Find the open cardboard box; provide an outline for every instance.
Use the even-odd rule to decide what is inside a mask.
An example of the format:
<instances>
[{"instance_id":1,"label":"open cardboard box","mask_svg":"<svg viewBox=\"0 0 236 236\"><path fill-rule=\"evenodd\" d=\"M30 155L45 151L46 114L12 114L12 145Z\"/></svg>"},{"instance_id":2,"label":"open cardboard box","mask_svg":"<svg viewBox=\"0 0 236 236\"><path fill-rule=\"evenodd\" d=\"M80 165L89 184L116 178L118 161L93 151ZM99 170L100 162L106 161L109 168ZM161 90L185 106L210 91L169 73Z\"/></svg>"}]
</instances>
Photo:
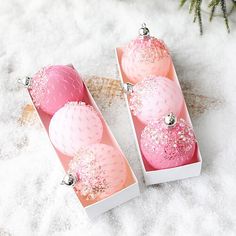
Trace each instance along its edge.
<instances>
[{"instance_id":1,"label":"open cardboard box","mask_svg":"<svg viewBox=\"0 0 236 236\"><path fill-rule=\"evenodd\" d=\"M140 194L139 189L138 182L128 162L118 144L115 138L111 132L101 113L96 104L88 89L84 83L85 89L85 93L83 101L87 104L91 105L97 112L102 121L104 130L102 139L101 143L107 144L113 147L121 153L126 162L127 172L127 180L125 186L119 191L107 197L92 204L90 204L85 200L78 194L76 194L80 201L81 205L86 212L89 217L93 218L135 197ZM35 110L36 110L39 117L43 126L48 134L48 130L50 121L52 116L46 113L39 108L34 106ZM57 155L66 172L67 172L69 163L72 158L65 155L60 152L54 147ZM28 93L31 99L33 104L32 98L28 89ZM66 188L66 185L61 187ZM70 66L73 68L73 66L69 65Z\"/></svg>"},{"instance_id":2,"label":"open cardboard box","mask_svg":"<svg viewBox=\"0 0 236 236\"><path fill-rule=\"evenodd\" d=\"M140 139L141 133L145 126L145 125L140 122L131 112L129 108L128 95L124 94L125 98L132 127L134 132L135 140L142 168L146 184L149 185L172 181L200 175L202 163L202 160L199 148L197 143L192 163L177 167L173 168L163 169L159 170L155 170L146 160L143 155L140 148ZM122 70L121 62L124 48L120 47L115 50L120 77L121 83L128 83L126 82L132 83ZM174 81L181 89L177 75L172 61L170 67L168 74L165 76ZM188 111L185 100L179 117L184 119L192 126L191 120Z\"/></svg>"}]
</instances>

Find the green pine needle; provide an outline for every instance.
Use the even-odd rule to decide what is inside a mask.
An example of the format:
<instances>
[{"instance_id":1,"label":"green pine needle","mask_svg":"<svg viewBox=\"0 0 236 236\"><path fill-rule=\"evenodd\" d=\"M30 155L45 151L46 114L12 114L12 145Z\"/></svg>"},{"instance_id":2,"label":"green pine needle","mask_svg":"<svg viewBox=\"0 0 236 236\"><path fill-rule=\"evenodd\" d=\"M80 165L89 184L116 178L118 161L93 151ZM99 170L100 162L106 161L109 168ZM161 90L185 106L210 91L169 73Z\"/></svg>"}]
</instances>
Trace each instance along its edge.
<instances>
[{"instance_id":1,"label":"green pine needle","mask_svg":"<svg viewBox=\"0 0 236 236\"><path fill-rule=\"evenodd\" d=\"M197 15L200 31L201 36L203 33L202 16L201 18L201 6L202 0L197 0Z\"/></svg>"},{"instance_id":2,"label":"green pine needle","mask_svg":"<svg viewBox=\"0 0 236 236\"><path fill-rule=\"evenodd\" d=\"M212 21L215 10L216 6L214 5L211 9L211 14L209 20L210 21Z\"/></svg>"},{"instance_id":3,"label":"green pine needle","mask_svg":"<svg viewBox=\"0 0 236 236\"><path fill-rule=\"evenodd\" d=\"M198 0L196 0L195 4L194 8L195 6L194 13L194 17L193 21L195 24L198 14Z\"/></svg>"},{"instance_id":4,"label":"green pine needle","mask_svg":"<svg viewBox=\"0 0 236 236\"><path fill-rule=\"evenodd\" d=\"M185 3L187 0L180 0L180 7L182 7Z\"/></svg>"},{"instance_id":5,"label":"green pine needle","mask_svg":"<svg viewBox=\"0 0 236 236\"><path fill-rule=\"evenodd\" d=\"M216 7L220 2L220 0L213 0L209 3L208 7L210 8L215 6Z\"/></svg>"},{"instance_id":6,"label":"green pine needle","mask_svg":"<svg viewBox=\"0 0 236 236\"><path fill-rule=\"evenodd\" d=\"M189 11L189 13L192 13L193 10L196 2L196 0L191 0Z\"/></svg>"},{"instance_id":7,"label":"green pine needle","mask_svg":"<svg viewBox=\"0 0 236 236\"><path fill-rule=\"evenodd\" d=\"M225 1L224 0L220 0L221 6L223 13L223 15L225 23L228 33L230 33L230 30L228 22L228 16L227 15Z\"/></svg>"}]
</instances>

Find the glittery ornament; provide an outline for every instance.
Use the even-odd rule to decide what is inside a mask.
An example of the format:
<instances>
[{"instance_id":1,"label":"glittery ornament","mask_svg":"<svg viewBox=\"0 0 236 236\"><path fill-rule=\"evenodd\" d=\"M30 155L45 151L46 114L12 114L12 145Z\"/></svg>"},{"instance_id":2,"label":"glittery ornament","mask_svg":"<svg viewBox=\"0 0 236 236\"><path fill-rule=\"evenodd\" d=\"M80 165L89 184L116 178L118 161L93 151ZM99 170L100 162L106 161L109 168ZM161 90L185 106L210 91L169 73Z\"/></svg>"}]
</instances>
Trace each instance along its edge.
<instances>
[{"instance_id":1,"label":"glittery ornament","mask_svg":"<svg viewBox=\"0 0 236 236\"><path fill-rule=\"evenodd\" d=\"M160 40L154 37L149 36L149 31L144 24L140 30L139 37L129 43L124 50L121 62L122 67L123 71L128 78L131 82L135 83L140 81L146 77L151 76L166 76L169 70L171 59L168 50L163 41Z\"/></svg>"},{"instance_id":2,"label":"glittery ornament","mask_svg":"<svg viewBox=\"0 0 236 236\"><path fill-rule=\"evenodd\" d=\"M32 77L29 88L34 103L36 107L40 107L43 111L51 115L52 115L59 109L65 105L65 103L72 101L81 101L83 97L84 90L84 86L82 81L79 75L76 70L68 66L57 65L55 66L51 66L43 68Z\"/></svg>"},{"instance_id":3,"label":"glittery ornament","mask_svg":"<svg viewBox=\"0 0 236 236\"><path fill-rule=\"evenodd\" d=\"M65 184L74 186L76 191L84 198L87 200L95 200L104 198L118 191L124 187L127 177L127 170L125 161L121 154L111 146L104 144L94 144L89 146L81 148L75 155L69 165L68 173L71 180L74 180L68 184L64 181Z\"/></svg>"},{"instance_id":4,"label":"glittery ornament","mask_svg":"<svg viewBox=\"0 0 236 236\"><path fill-rule=\"evenodd\" d=\"M81 146L90 144L99 143L101 140L103 132L103 126L102 122L100 118L92 106L87 105L83 102L69 102L55 113L50 122L49 129L49 134L51 141L56 148L63 153L69 156L73 156L78 150Z\"/></svg>"},{"instance_id":5,"label":"glittery ornament","mask_svg":"<svg viewBox=\"0 0 236 236\"><path fill-rule=\"evenodd\" d=\"M151 166L157 169L163 169L175 167L190 163L193 157L196 145L196 141L193 129L189 126L185 120L181 118L177 120L177 119L172 113L167 116L158 120L158 121L151 122L146 126L142 132L141 137L141 149L144 156Z\"/></svg>"},{"instance_id":6,"label":"glittery ornament","mask_svg":"<svg viewBox=\"0 0 236 236\"><path fill-rule=\"evenodd\" d=\"M134 85L131 93L130 94L129 104L132 112L140 121L146 124L152 120L156 120L167 114L173 111L177 116L180 112L183 104L183 96L181 91L179 87L171 80L167 78L163 77L150 77L152 78L147 78Z\"/></svg>"}]
</instances>

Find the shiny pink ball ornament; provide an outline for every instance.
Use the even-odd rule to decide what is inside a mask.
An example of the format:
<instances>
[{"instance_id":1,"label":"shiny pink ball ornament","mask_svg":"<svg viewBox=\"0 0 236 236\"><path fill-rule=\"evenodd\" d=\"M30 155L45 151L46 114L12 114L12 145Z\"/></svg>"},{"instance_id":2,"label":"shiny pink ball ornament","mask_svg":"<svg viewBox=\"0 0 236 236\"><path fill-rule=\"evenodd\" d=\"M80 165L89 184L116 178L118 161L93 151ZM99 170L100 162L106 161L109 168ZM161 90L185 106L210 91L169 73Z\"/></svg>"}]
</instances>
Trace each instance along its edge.
<instances>
[{"instance_id":1,"label":"shiny pink ball ornament","mask_svg":"<svg viewBox=\"0 0 236 236\"><path fill-rule=\"evenodd\" d=\"M125 161L123 157L120 152L115 149L111 146L104 144L94 144L89 146L79 149L70 163L68 173L65 177L61 184L64 184L74 186L76 191L86 200L92 201L105 198L118 191L122 189L126 183L127 175L127 169Z\"/></svg>"},{"instance_id":2,"label":"shiny pink ball ornament","mask_svg":"<svg viewBox=\"0 0 236 236\"><path fill-rule=\"evenodd\" d=\"M129 102L130 108L133 114L142 122L146 124L150 121L159 119L163 116L171 112L172 112L178 116L180 112L184 101L182 93L180 89L175 82L167 78L163 77L150 77L152 78L147 78L141 81L132 87L132 90L130 94Z\"/></svg>"},{"instance_id":3,"label":"shiny pink ball ornament","mask_svg":"<svg viewBox=\"0 0 236 236\"><path fill-rule=\"evenodd\" d=\"M76 70L68 66L60 65L56 65L54 66L49 66L43 68L33 76L30 82L29 90L32 97L34 103L36 107L38 107L48 114L52 115L58 110L65 105L65 103L72 101L81 101L83 97L84 93L84 87L83 82L80 77Z\"/></svg>"},{"instance_id":4,"label":"shiny pink ball ornament","mask_svg":"<svg viewBox=\"0 0 236 236\"><path fill-rule=\"evenodd\" d=\"M196 141L193 129L188 125L186 121L181 118L177 120L176 116L172 113L162 118L157 121L151 122L146 126L142 132L141 137L141 149L143 154L145 158L152 167L156 169L163 169L175 167L187 164L191 162L195 151L196 145Z\"/></svg>"},{"instance_id":5,"label":"shiny pink ball ornament","mask_svg":"<svg viewBox=\"0 0 236 236\"><path fill-rule=\"evenodd\" d=\"M98 143L101 141L103 133L103 125L101 120L99 116L92 106L87 105L83 102L69 102L55 113L50 122L49 129L49 135L52 143L58 150L64 154L69 156L73 156L77 152L80 147L91 144Z\"/></svg>"},{"instance_id":6,"label":"shiny pink ball ornament","mask_svg":"<svg viewBox=\"0 0 236 236\"><path fill-rule=\"evenodd\" d=\"M134 84L149 76L166 76L169 70L171 62L171 58L167 48L163 41L149 35L149 31L145 24L143 24L141 29L140 29L138 38L137 38L129 43L124 50L123 55L121 61L122 69L128 79Z\"/></svg>"}]
</instances>

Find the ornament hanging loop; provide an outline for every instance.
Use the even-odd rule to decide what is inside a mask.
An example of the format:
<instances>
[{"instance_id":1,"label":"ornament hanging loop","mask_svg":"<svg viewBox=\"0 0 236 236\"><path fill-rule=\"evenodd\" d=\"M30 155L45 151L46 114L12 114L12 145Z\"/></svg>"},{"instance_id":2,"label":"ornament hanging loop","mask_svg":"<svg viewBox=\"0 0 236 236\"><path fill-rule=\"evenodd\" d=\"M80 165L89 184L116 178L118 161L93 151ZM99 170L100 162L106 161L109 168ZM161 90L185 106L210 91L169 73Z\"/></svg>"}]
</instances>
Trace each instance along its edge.
<instances>
[{"instance_id":1,"label":"ornament hanging loop","mask_svg":"<svg viewBox=\"0 0 236 236\"><path fill-rule=\"evenodd\" d=\"M134 85L128 82L126 83L121 83L121 86L124 93L129 94L133 92L133 89Z\"/></svg>"},{"instance_id":2,"label":"ornament hanging loop","mask_svg":"<svg viewBox=\"0 0 236 236\"><path fill-rule=\"evenodd\" d=\"M168 127L172 127L175 126L175 125L177 121L177 117L171 112L171 113L164 117L164 121L165 123Z\"/></svg>"},{"instance_id":3,"label":"ornament hanging loop","mask_svg":"<svg viewBox=\"0 0 236 236\"><path fill-rule=\"evenodd\" d=\"M150 31L149 30L146 26L146 22L145 24L144 22L139 30L139 36L143 37L148 36L150 35Z\"/></svg>"},{"instance_id":4,"label":"ornament hanging loop","mask_svg":"<svg viewBox=\"0 0 236 236\"><path fill-rule=\"evenodd\" d=\"M76 176L70 173L66 175L65 176L62 181L61 184L62 185L70 186L72 187L76 184L78 180Z\"/></svg>"},{"instance_id":5,"label":"ornament hanging loop","mask_svg":"<svg viewBox=\"0 0 236 236\"><path fill-rule=\"evenodd\" d=\"M17 81L18 83L22 85L26 88L29 88L31 84L31 79L33 78L29 77L25 77L23 78L19 78Z\"/></svg>"}]
</instances>

